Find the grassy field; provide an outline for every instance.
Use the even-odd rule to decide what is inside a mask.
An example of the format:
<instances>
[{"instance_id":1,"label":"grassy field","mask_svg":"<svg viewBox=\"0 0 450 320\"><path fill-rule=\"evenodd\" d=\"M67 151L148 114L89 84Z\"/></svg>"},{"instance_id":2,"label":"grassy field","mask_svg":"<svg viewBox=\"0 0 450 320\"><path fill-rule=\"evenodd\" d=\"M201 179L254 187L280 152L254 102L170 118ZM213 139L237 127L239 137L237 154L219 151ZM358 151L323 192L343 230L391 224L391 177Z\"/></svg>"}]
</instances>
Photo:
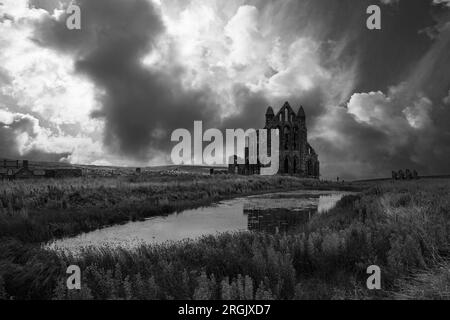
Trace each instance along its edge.
<instances>
[{"instance_id":1,"label":"grassy field","mask_svg":"<svg viewBox=\"0 0 450 320\"><path fill-rule=\"evenodd\" d=\"M57 180L39 180L5 181L0 184L0 237L4 238L11 237L29 243L35 243L94 230L98 228L114 224L143 219L151 216L168 214L173 212L210 204L216 201L237 196L273 191L299 189L339 189L354 190L349 184L321 183L319 181L280 176L270 177L255 176L245 177L222 175L213 176L188 173L175 176L156 175L130 176L111 178L81 178Z\"/></svg>"},{"instance_id":2,"label":"grassy field","mask_svg":"<svg viewBox=\"0 0 450 320\"><path fill-rule=\"evenodd\" d=\"M104 225L203 204L232 196L284 189L331 189L344 186L286 177L265 177L191 176L183 178L162 177L157 181L103 180L76 180L44 182L16 182L0 186L0 197L3 208L0 216L0 297L22 299L300 299L449 298L450 275L448 271L450 187L450 180L423 180L407 182L359 184L360 194L344 197L335 208L326 214L314 216L303 231L285 235L274 235L247 232L205 237L197 241L187 241L157 245L144 245L135 249L115 248L86 248L79 256L44 250L34 243L91 229ZM78 264L83 271L82 291L67 291L65 284L67 265ZM382 291L370 291L366 289L366 267L373 264L380 266L382 273ZM136 203L144 204L145 210L134 207Z\"/></svg>"}]
</instances>

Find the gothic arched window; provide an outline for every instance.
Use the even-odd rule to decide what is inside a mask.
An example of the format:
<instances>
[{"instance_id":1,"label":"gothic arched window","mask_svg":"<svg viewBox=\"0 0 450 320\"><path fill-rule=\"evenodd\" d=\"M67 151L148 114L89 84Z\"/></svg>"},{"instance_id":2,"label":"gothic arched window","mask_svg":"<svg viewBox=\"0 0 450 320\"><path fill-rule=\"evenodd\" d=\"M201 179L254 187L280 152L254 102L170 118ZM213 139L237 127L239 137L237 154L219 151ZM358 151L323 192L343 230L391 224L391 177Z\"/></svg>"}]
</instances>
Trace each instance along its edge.
<instances>
[{"instance_id":1,"label":"gothic arched window","mask_svg":"<svg viewBox=\"0 0 450 320\"><path fill-rule=\"evenodd\" d=\"M284 149L287 150L291 147L289 147L290 141L290 132L289 127L286 126L284 129Z\"/></svg>"},{"instance_id":2,"label":"gothic arched window","mask_svg":"<svg viewBox=\"0 0 450 320\"><path fill-rule=\"evenodd\" d=\"M284 161L284 168L283 173L289 173L289 160L287 156Z\"/></svg>"},{"instance_id":3,"label":"gothic arched window","mask_svg":"<svg viewBox=\"0 0 450 320\"><path fill-rule=\"evenodd\" d=\"M293 146L294 150L298 150L298 145L299 139L298 141L299 136L299 132L298 127L296 127L294 128L293 137Z\"/></svg>"}]
</instances>

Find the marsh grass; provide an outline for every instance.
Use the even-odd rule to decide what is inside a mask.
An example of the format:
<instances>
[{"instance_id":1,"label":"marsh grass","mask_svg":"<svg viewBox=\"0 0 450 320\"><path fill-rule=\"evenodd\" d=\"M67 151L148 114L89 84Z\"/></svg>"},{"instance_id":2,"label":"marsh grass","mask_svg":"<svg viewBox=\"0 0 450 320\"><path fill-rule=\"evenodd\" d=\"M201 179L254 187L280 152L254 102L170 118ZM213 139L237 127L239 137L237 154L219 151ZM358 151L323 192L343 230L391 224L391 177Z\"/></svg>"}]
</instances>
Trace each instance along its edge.
<instances>
[{"instance_id":1,"label":"marsh grass","mask_svg":"<svg viewBox=\"0 0 450 320\"><path fill-rule=\"evenodd\" d=\"M408 277L400 279L397 284L398 289L393 295L395 299L404 300L416 299L427 300L450 300L450 263L447 261L438 264L432 268L425 270L421 270Z\"/></svg>"},{"instance_id":2,"label":"marsh grass","mask_svg":"<svg viewBox=\"0 0 450 320\"><path fill-rule=\"evenodd\" d=\"M448 272L441 267L449 253L449 235L450 181L438 180L365 185L363 193L344 197L335 208L326 213L315 215L302 232L275 235L249 232L206 236L196 241L184 241L153 245L142 245L134 249L113 247L87 248L75 256L65 252L47 251L15 239L2 242L0 250L0 274L4 281L4 296L17 298L90 299L358 299L447 297L448 289L439 284L448 282ZM77 264L83 270L81 291L68 291L65 286L66 266ZM370 291L365 288L367 267L373 264L380 266L382 271L382 291ZM238 182L242 187L233 186L232 190L249 190L248 185L265 182ZM213 187L204 182L198 183L208 188Z\"/></svg>"}]
</instances>

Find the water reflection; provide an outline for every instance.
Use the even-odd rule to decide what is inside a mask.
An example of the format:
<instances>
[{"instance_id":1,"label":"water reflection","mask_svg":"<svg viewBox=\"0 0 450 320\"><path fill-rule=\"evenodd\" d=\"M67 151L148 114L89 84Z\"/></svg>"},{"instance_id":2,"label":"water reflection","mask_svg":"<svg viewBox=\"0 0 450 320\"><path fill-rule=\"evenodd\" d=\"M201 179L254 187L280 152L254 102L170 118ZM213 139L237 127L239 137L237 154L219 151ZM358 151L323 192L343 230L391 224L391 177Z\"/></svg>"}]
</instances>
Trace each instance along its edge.
<instances>
[{"instance_id":1,"label":"water reflection","mask_svg":"<svg viewBox=\"0 0 450 320\"><path fill-rule=\"evenodd\" d=\"M296 230L300 226L304 226L311 218L313 214L326 212L333 208L339 200L343 197L344 193L332 193L328 194L304 193L299 194L297 193L277 193L269 195L250 197L244 205L244 212L248 217L248 230L252 231L265 232L276 234L281 233L286 233L292 230Z\"/></svg>"},{"instance_id":2,"label":"water reflection","mask_svg":"<svg viewBox=\"0 0 450 320\"><path fill-rule=\"evenodd\" d=\"M314 210L305 210L293 212L293 211L282 209L280 210L260 210L244 211L248 216L248 230L253 231L265 232L277 234L280 233L285 233L296 228L297 227L306 224Z\"/></svg>"}]
</instances>

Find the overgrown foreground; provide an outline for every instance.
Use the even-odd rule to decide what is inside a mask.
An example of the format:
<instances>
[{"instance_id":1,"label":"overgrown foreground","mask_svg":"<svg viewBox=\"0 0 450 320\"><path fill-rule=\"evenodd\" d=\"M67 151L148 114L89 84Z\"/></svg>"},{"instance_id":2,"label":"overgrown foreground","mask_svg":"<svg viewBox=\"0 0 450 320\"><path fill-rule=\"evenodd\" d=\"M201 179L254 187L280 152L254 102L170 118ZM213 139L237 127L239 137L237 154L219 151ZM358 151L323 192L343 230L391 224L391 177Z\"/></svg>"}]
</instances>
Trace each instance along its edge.
<instances>
[{"instance_id":1,"label":"overgrown foreground","mask_svg":"<svg viewBox=\"0 0 450 320\"><path fill-rule=\"evenodd\" d=\"M330 213L314 216L305 230L287 235L273 235L254 233L225 234L217 237L209 236L197 241L189 241L153 246L142 246L134 250L107 248L98 249L88 248L76 257L61 253L49 252L13 238L2 241L0 251L0 295L4 298L47 298L61 299L76 298L99 299L349 299L382 298L449 298L450 274L446 258L449 252L449 234L450 182L444 180L420 181L413 182L386 183L367 187L360 195L344 197ZM82 271L82 290L68 292L65 285L67 265L78 264ZM370 265L379 265L382 272L382 291L370 291L366 289L366 268Z\"/></svg>"}]
</instances>

